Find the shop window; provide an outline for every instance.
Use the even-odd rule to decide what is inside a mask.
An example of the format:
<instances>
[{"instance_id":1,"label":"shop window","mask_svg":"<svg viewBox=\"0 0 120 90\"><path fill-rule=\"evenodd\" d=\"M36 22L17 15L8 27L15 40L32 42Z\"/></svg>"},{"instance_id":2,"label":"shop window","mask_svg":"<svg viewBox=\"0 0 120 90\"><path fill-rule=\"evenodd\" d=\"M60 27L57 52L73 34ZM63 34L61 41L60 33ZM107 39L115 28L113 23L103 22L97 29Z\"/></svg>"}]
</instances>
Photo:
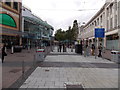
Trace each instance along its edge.
<instances>
[{"instance_id":1,"label":"shop window","mask_svg":"<svg viewBox=\"0 0 120 90\"><path fill-rule=\"evenodd\" d=\"M11 2L5 2L6 5L11 6Z\"/></svg>"},{"instance_id":2,"label":"shop window","mask_svg":"<svg viewBox=\"0 0 120 90\"><path fill-rule=\"evenodd\" d=\"M108 41L109 40L115 40L119 38L118 34L113 34L115 35L110 35L106 37Z\"/></svg>"},{"instance_id":3,"label":"shop window","mask_svg":"<svg viewBox=\"0 0 120 90\"><path fill-rule=\"evenodd\" d=\"M18 10L18 2L13 2L13 8L17 10Z\"/></svg>"},{"instance_id":4,"label":"shop window","mask_svg":"<svg viewBox=\"0 0 120 90\"><path fill-rule=\"evenodd\" d=\"M118 42L119 38L118 34L113 34L115 35L110 35L106 37L107 39L106 44L106 48L112 50L119 50L119 45L118 47L119 40Z\"/></svg>"}]
</instances>

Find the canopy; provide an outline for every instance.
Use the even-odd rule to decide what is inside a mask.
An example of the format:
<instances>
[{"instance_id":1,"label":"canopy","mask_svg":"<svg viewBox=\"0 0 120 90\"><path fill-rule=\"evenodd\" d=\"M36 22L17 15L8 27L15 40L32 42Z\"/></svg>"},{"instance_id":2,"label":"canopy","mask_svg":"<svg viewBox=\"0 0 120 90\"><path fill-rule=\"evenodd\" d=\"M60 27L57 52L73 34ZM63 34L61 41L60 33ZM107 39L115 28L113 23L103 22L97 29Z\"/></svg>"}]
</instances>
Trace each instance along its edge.
<instances>
[{"instance_id":1,"label":"canopy","mask_svg":"<svg viewBox=\"0 0 120 90\"><path fill-rule=\"evenodd\" d=\"M25 16L24 17L25 19L30 21L31 22L38 24L45 27L53 30L53 27L46 22L41 20L42 19L36 19L31 17Z\"/></svg>"}]
</instances>

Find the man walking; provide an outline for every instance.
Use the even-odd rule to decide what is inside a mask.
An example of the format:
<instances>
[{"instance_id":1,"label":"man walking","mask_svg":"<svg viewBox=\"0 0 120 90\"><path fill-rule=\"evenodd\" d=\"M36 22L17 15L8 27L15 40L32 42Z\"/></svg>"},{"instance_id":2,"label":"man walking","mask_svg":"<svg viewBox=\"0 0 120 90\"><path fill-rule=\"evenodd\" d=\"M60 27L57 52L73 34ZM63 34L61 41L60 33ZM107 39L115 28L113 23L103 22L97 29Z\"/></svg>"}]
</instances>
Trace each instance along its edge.
<instances>
[{"instance_id":1,"label":"man walking","mask_svg":"<svg viewBox=\"0 0 120 90\"><path fill-rule=\"evenodd\" d=\"M98 48L99 49L99 53L98 57L102 57L102 45L101 42Z\"/></svg>"},{"instance_id":2,"label":"man walking","mask_svg":"<svg viewBox=\"0 0 120 90\"><path fill-rule=\"evenodd\" d=\"M61 53L62 46L61 42L59 45L59 50Z\"/></svg>"}]
</instances>

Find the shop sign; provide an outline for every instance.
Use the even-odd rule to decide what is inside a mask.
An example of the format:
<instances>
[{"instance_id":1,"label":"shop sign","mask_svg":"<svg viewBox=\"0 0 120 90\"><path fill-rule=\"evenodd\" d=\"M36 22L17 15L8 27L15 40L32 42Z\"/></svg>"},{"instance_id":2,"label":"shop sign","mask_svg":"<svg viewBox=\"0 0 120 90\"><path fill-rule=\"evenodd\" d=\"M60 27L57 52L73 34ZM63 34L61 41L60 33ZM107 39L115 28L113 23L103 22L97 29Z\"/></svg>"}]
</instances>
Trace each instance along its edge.
<instances>
[{"instance_id":1,"label":"shop sign","mask_svg":"<svg viewBox=\"0 0 120 90\"><path fill-rule=\"evenodd\" d=\"M95 28L95 38L104 38L105 36L105 29L103 28Z\"/></svg>"}]
</instances>

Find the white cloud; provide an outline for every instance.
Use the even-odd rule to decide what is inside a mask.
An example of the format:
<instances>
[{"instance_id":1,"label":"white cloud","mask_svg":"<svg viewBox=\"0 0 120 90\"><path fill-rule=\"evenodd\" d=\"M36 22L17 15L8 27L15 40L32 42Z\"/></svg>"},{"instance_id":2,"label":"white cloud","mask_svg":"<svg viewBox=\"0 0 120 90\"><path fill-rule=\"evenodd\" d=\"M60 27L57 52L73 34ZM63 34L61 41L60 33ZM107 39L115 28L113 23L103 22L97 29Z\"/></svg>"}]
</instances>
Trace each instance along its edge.
<instances>
[{"instance_id":1,"label":"white cloud","mask_svg":"<svg viewBox=\"0 0 120 90\"><path fill-rule=\"evenodd\" d=\"M91 16L93 16L97 11L98 10L100 9L105 2L105 0L30 0L32 1L28 0L23 0L23 4L24 4L29 7L32 11L34 13L45 21L46 21L56 29L62 28L63 30L67 30L68 28L68 26L72 26L72 24L75 19L79 21L77 22L88 22L86 21L90 20ZM76 11L78 10L82 10L85 9L98 9L96 10L80 11Z\"/></svg>"}]
</instances>

